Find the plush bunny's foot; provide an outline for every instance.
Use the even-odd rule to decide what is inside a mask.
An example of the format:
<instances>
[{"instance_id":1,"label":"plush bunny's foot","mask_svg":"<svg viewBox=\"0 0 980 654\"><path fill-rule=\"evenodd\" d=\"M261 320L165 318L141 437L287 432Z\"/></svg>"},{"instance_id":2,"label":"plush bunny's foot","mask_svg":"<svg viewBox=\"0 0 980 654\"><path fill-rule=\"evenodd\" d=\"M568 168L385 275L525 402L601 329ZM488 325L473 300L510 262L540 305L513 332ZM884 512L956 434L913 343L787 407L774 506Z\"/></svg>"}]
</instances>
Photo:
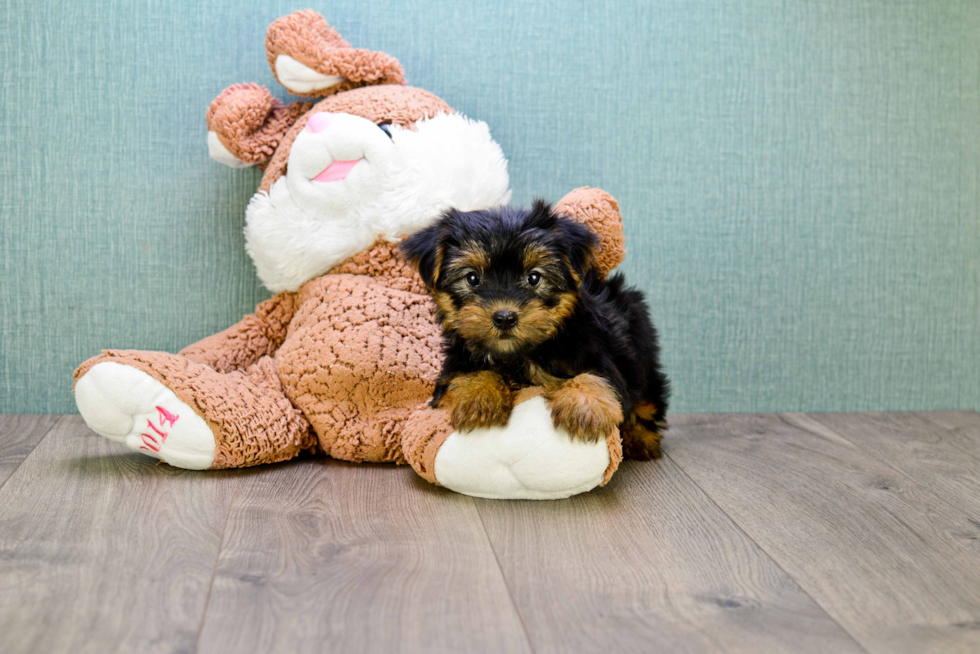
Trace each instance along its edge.
<instances>
[{"instance_id":1,"label":"plush bunny's foot","mask_svg":"<svg viewBox=\"0 0 980 654\"><path fill-rule=\"evenodd\" d=\"M130 366L113 362L103 362L95 365L77 381L75 388L76 404L87 425L95 432L130 449L162 460L175 467L197 470L209 469L214 463L216 447L215 438L206 422L168 388L146 373Z\"/></svg>"},{"instance_id":2,"label":"plush bunny's foot","mask_svg":"<svg viewBox=\"0 0 980 654\"><path fill-rule=\"evenodd\" d=\"M560 499L591 490L607 481L615 470L622 456L618 431L614 428L610 434L592 442L571 439L568 433L554 426L550 408L544 397L521 390L506 426L475 429L466 433L452 429L448 410L419 409L407 423L403 444L406 459L423 478L463 494L492 499Z\"/></svg>"}]
</instances>

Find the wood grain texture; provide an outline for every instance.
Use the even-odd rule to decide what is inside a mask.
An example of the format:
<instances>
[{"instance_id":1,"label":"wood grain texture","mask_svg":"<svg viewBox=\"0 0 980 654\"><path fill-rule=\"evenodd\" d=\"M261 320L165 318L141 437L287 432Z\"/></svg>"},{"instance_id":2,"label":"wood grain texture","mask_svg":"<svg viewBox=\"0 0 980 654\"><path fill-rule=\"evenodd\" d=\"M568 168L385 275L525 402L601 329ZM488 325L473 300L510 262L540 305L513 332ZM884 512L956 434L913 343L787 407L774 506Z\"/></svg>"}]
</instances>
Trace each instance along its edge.
<instances>
[{"instance_id":1,"label":"wood grain texture","mask_svg":"<svg viewBox=\"0 0 980 654\"><path fill-rule=\"evenodd\" d=\"M949 411L919 412L915 415L947 429L944 440L954 447L975 457L980 456L980 412L969 410L962 411Z\"/></svg>"},{"instance_id":2,"label":"wood grain texture","mask_svg":"<svg viewBox=\"0 0 980 654\"><path fill-rule=\"evenodd\" d=\"M33 652L469 651L482 652L647 651L692 652L980 652L980 525L975 508L973 460L980 449L980 416L970 411L934 414L674 416L661 462L624 464L608 487L561 502L479 501L428 485L404 467L346 464L319 457L237 471L187 472L160 465L92 434L77 417L0 418L0 470L15 452L22 460L0 489L0 652Z\"/></svg>"},{"instance_id":3,"label":"wood grain texture","mask_svg":"<svg viewBox=\"0 0 980 654\"><path fill-rule=\"evenodd\" d=\"M980 647L980 523L919 484L825 428L806 429L784 416L742 415L674 416L667 453L788 574L870 652L976 652Z\"/></svg>"},{"instance_id":4,"label":"wood grain texture","mask_svg":"<svg viewBox=\"0 0 980 654\"><path fill-rule=\"evenodd\" d=\"M0 490L0 637L5 654L44 652L81 652L192 651L203 614L229 505L240 473L206 473L182 471L156 464L152 459L131 453L89 431L77 416L61 420Z\"/></svg>"},{"instance_id":5,"label":"wood grain texture","mask_svg":"<svg viewBox=\"0 0 980 654\"><path fill-rule=\"evenodd\" d=\"M655 463L625 463L608 487L560 502L477 502L480 514L536 653L584 651L743 652L857 652L864 651L697 488L672 461L665 460Z\"/></svg>"},{"instance_id":6,"label":"wood grain texture","mask_svg":"<svg viewBox=\"0 0 980 654\"><path fill-rule=\"evenodd\" d=\"M788 420L804 428L816 431L823 427L842 437L866 453L878 458L939 497L980 521L980 419L975 412L947 413L944 418L930 418L928 413L898 413L787 415Z\"/></svg>"},{"instance_id":7,"label":"wood grain texture","mask_svg":"<svg viewBox=\"0 0 980 654\"><path fill-rule=\"evenodd\" d=\"M428 485L408 469L382 465L357 465L319 459L290 464L249 480L247 488L235 499L200 639L201 651L258 652L527 652L531 651L471 498Z\"/></svg>"},{"instance_id":8,"label":"wood grain texture","mask_svg":"<svg viewBox=\"0 0 980 654\"><path fill-rule=\"evenodd\" d=\"M41 439L63 418L59 416L45 415L0 415L0 489L23 461L33 450Z\"/></svg>"}]
</instances>

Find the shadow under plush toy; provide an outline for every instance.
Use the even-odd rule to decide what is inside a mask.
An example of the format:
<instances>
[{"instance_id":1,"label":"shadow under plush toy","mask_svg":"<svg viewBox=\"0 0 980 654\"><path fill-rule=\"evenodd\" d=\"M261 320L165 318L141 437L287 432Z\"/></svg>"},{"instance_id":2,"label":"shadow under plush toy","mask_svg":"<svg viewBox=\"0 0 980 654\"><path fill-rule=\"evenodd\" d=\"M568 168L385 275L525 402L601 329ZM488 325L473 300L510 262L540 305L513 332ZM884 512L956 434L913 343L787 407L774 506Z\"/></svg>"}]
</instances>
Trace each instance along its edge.
<instances>
[{"instance_id":1,"label":"shadow under plush toy","mask_svg":"<svg viewBox=\"0 0 980 654\"><path fill-rule=\"evenodd\" d=\"M84 420L96 433L177 467L200 470L241 467L286 460L308 450L348 461L407 462L425 479L465 494L498 498L552 499L587 491L608 481L623 457L618 430L598 435L595 444L572 440L554 426L540 387L519 392L508 426L454 433L447 411L428 407L441 362L441 340L432 302L415 272L395 254L400 239L434 222L445 209L477 210L506 203L510 197L506 160L485 124L464 118L431 92L406 86L400 64L388 54L352 48L318 13L306 10L277 19L267 30L266 49L275 77L293 93L323 100L284 105L257 84L233 85L217 97L207 113L209 151L214 159L235 167L265 166L261 187L247 208L246 247L263 282L275 295L234 326L174 353L108 350L82 364L75 373L75 399ZM583 188L566 195L555 210L586 224L599 235L598 265L604 275L620 263L623 255L622 224L616 201L602 190Z\"/></svg>"}]
</instances>

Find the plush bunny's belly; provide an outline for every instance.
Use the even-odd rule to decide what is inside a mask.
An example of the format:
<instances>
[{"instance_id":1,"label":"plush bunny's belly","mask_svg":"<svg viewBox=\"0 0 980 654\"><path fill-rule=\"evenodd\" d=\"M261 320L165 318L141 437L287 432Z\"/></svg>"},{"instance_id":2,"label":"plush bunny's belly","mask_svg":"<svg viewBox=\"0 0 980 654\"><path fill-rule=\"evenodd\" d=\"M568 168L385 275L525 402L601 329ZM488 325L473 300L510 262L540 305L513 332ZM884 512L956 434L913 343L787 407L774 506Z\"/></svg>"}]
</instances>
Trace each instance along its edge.
<instances>
[{"instance_id":1,"label":"plush bunny's belly","mask_svg":"<svg viewBox=\"0 0 980 654\"><path fill-rule=\"evenodd\" d=\"M276 355L277 368L288 399L308 418L324 451L332 457L353 461L405 461L401 448L401 425L411 411L430 398L441 363L441 341L430 297L391 288L384 278L347 274L330 274L309 282L299 290L299 308L290 326L288 336Z\"/></svg>"}]
</instances>

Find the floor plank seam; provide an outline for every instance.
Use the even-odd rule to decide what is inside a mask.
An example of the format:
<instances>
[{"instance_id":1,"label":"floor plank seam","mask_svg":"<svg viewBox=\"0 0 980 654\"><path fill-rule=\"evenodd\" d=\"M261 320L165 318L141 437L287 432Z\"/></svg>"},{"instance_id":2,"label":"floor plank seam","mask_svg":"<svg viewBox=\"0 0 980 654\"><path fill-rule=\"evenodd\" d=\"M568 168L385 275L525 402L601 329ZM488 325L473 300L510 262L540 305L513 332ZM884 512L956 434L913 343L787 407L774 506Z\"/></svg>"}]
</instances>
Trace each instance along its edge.
<instances>
[{"instance_id":1,"label":"floor plank seam","mask_svg":"<svg viewBox=\"0 0 980 654\"><path fill-rule=\"evenodd\" d=\"M822 428L826 429L842 440L848 443L858 451L885 467L891 470L917 488L921 492L926 493L942 502L958 513L969 516L970 511L964 507L957 505L942 495L925 486L913 476L902 469L882 458L875 452L862 447L823 423L819 423ZM810 428L786 418L784 414L774 414L785 424L822 438L826 437ZM934 422L935 427L949 431L947 427ZM893 516L904 524L898 517ZM957 451L961 451L957 446ZM909 528L910 531L915 532Z\"/></svg>"},{"instance_id":2,"label":"floor plank seam","mask_svg":"<svg viewBox=\"0 0 980 654\"><path fill-rule=\"evenodd\" d=\"M66 415L63 414L56 420L42 437L35 444L30 451L17 465L14 469L0 484L0 493L12 477L13 478L27 459L34 454L40 444L47 439L54 430L66 420Z\"/></svg>"},{"instance_id":3,"label":"floor plank seam","mask_svg":"<svg viewBox=\"0 0 980 654\"><path fill-rule=\"evenodd\" d=\"M77 641L128 651L172 643L182 651L321 648L325 622L295 618L287 629L272 593L290 605L344 607L343 636L354 648L412 642L521 652L585 650L651 651L650 634L662 636L663 649L726 651L980 652L976 618L977 472L980 465L980 412L778 413L682 422L656 470L624 465L617 488L562 502L493 501L454 495L406 515L403 505L387 499L405 480L343 464L344 482L330 477L332 502L308 504L310 495L292 492L295 470L272 479L277 493L252 493L259 478L249 471L195 472L153 467L154 460L129 453L93 433L77 415L15 416L0 427L0 491L0 633L11 635L11 652L60 650ZM351 572L341 580L286 579L272 551L301 554L290 562L316 576L325 565ZM593 539L627 549L620 558L638 562L632 575L594 561ZM196 633L192 626L222 500L227 509ZM461 558L451 542L431 555L423 524L471 545ZM465 504L475 510L500 575L496 583ZM291 529L282 536L262 518L267 505L279 507ZM370 631L379 607L401 617L383 632ZM527 646L521 649L498 583L502 582ZM568 542L578 524L593 527L588 543ZM447 606L451 630L427 619ZM226 585L214 595L217 572L224 565ZM197 502L209 502L206 514L195 513ZM540 560L555 567L542 576ZM377 504L377 521L365 526ZM87 627L102 618L98 633ZM113 532L125 528L124 543Z\"/></svg>"},{"instance_id":4,"label":"floor plank seam","mask_svg":"<svg viewBox=\"0 0 980 654\"><path fill-rule=\"evenodd\" d=\"M732 524L770 560L789 579L794 583L801 593L807 597L831 620L846 634L859 649L867 654L872 654L861 642L828 611L826 607L810 594L793 575L788 572L771 554L746 531L738 521L721 507L715 500L680 464L677 460L673 458L665 450L664 454L699 491L724 515L730 520Z\"/></svg>"},{"instance_id":5,"label":"floor plank seam","mask_svg":"<svg viewBox=\"0 0 980 654\"><path fill-rule=\"evenodd\" d=\"M514 611L517 616L526 642L530 651L535 652L534 644L531 640L526 626L524 622L524 618L520 611L514 598L512 590L500 562L500 560L486 527L476 499L470 498L478 517L488 543L494 556L500 577L507 591L508 596Z\"/></svg>"},{"instance_id":6,"label":"floor plank seam","mask_svg":"<svg viewBox=\"0 0 980 654\"><path fill-rule=\"evenodd\" d=\"M204 627L217 572L220 562L220 558L223 551L227 535L227 529L235 502L242 491L242 484L240 479L237 480L238 485L235 491L229 500L228 509L222 530L221 539L215 560L200 623L198 628L194 650L195 654L199 652L201 636L203 632Z\"/></svg>"}]
</instances>

